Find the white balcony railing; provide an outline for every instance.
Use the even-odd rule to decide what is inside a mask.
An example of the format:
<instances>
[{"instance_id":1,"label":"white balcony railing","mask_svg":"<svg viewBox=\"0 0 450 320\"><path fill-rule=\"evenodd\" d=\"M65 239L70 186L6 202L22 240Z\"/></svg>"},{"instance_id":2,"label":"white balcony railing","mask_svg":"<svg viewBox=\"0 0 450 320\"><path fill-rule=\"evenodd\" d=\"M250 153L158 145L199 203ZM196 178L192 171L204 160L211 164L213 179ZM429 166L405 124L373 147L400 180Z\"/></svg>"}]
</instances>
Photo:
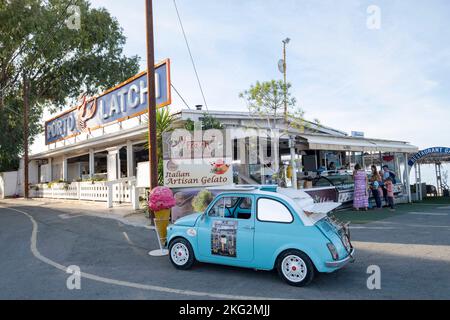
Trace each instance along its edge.
<instances>
[{"instance_id":1,"label":"white balcony railing","mask_svg":"<svg viewBox=\"0 0 450 320\"><path fill-rule=\"evenodd\" d=\"M50 183L52 184L37 184L32 187L30 191L30 196L37 198L50 198L57 199L80 200L106 202L108 208L112 207L114 203L131 203L136 210L139 206L139 200L135 185L136 178L126 178L113 181L103 182L94 181L94 182Z\"/></svg>"}]
</instances>

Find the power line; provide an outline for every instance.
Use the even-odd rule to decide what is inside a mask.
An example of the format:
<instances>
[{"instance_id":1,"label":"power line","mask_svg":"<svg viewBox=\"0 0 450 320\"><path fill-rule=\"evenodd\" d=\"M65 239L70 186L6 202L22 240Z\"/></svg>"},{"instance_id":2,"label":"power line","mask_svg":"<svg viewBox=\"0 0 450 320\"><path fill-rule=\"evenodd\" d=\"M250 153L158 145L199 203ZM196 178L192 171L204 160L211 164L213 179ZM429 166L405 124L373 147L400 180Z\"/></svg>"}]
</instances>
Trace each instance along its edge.
<instances>
[{"instance_id":1,"label":"power line","mask_svg":"<svg viewBox=\"0 0 450 320\"><path fill-rule=\"evenodd\" d=\"M172 83L171 82L171 86L175 91L179 97L190 111L191 108L190 107L178 91Z\"/></svg>"},{"instance_id":2,"label":"power line","mask_svg":"<svg viewBox=\"0 0 450 320\"><path fill-rule=\"evenodd\" d=\"M202 87L200 80L191 51L186 34L183 25L179 12L177 7L176 0L173 0L174 5L183 35L186 44L190 57L191 61L197 80L201 93L205 106L208 112L209 112L208 107L204 93Z\"/></svg>"}]
</instances>

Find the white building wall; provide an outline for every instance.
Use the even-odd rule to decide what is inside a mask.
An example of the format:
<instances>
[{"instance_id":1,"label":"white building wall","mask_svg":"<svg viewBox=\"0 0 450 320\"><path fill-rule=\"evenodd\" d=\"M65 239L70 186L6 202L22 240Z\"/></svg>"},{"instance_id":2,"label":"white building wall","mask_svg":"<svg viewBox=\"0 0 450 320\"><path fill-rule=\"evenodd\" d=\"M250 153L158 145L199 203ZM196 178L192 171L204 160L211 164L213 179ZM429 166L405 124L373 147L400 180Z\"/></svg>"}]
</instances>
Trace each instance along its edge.
<instances>
[{"instance_id":1,"label":"white building wall","mask_svg":"<svg viewBox=\"0 0 450 320\"><path fill-rule=\"evenodd\" d=\"M63 171L63 165L62 167L63 159L62 157L57 157L52 159L52 177L51 181L55 181L62 180L63 174L62 169Z\"/></svg>"},{"instance_id":2,"label":"white building wall","mask_svg":"<svg viewBox=\"0 0 450 320\"><path fill-rule=\"evenodd\" d=\"M46 183L51 182L52 179L51 174L51 164L47 164L45 165L41 165L40 180L41 183Z\"/></svg>"},{"instance_id":3,"label":"white building wall","mask_svg":"<svg viewBox=\"0 0 450 320\"><path fill-rule=\"evenodd\" d=\"M18 179L18 171L15 171L11 172L6 172L0 173L0 199L4 199L5 197L9 197L14 196L18 192L17 188L18 184L17 185Z\"/></svg>"},{"instance_id":4,"label":"white building wall","mask_svg":"<svg viewBox=\"0 0 450 320\"><path fill-rule=\"evenodd\" d=\"M37 161L30 161L29 166L29 183L32 184L37 184L39 181L39 169Z\"/></svg>"}]
</instances>

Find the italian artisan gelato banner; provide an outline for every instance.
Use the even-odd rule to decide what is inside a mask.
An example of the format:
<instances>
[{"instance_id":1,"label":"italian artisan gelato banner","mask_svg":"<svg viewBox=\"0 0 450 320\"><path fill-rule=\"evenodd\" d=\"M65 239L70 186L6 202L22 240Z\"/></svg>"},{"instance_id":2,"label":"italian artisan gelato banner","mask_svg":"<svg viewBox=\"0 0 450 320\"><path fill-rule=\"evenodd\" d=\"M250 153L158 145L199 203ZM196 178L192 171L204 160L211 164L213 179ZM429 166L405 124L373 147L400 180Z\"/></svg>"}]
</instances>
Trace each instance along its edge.
<instances>
[{"instance_id":1,"label":"italian artisan gelato banner","mask_svg":"<svg viewBox=\"0 0 450 320\"><path fill-rule=\"evenodd\" d=\"M229 185L233 183L233 172L231 158L206 158L202 159L192 160L184 159L164 160L164 185L171 188L198 187Z\"/></svg>"},{"instance_id":2,"label":"italian artisan gelato banner","mask_svg":"<svg viewBox=\"0 0 450 320\"><path fill-rule=\"evenodd\" d=\"M96 97L90 99L83 97L80 105L69 110L46 122L45 126L46 144L50 144L62 140L75 136L83 132L89 132L96 129L113 123L122 121L148 112L147 101L148 88L147 81L147 72L143 72ZM168 59L155 66L155 84L156 104L158 108L171 104L170 71L170 61Z\"/></svg>"},{"instance_id":3,"label":"italian artisan gelato banner","mask_svg":"<svg viewBox=\"0 0 450 320\"><path fill-rule=\"evenodd\" d=\"M202 187L228 185L233 183L232 150L232 144L224 142L232 139L225 139L226 135L225 130L210 129L210 130L190 132L186 130L178 130L163 134L164 185L171 188Z\"/></svg>"}]
</instances>

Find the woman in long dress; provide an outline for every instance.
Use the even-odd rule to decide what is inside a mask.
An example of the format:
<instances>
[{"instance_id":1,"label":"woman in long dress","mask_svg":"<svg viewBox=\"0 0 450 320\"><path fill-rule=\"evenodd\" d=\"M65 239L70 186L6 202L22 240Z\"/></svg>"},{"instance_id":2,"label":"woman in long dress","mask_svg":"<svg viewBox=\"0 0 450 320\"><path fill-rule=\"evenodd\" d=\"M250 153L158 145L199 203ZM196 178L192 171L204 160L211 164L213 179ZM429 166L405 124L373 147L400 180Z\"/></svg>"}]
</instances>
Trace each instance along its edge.
<instances>
[{"instance_id":1,"label":"woman in long dress","mask_svg":"<svg viewBox=\"0 0 450 320\"><path fill-rule=\"evenodd\" d=\"M353 206L358 212L360 208L368 209L368 178L364 170L361 170L361 166L356 163L355 168L353 175L354 183L354 193Z\"/></svg>"}]
</instances>

